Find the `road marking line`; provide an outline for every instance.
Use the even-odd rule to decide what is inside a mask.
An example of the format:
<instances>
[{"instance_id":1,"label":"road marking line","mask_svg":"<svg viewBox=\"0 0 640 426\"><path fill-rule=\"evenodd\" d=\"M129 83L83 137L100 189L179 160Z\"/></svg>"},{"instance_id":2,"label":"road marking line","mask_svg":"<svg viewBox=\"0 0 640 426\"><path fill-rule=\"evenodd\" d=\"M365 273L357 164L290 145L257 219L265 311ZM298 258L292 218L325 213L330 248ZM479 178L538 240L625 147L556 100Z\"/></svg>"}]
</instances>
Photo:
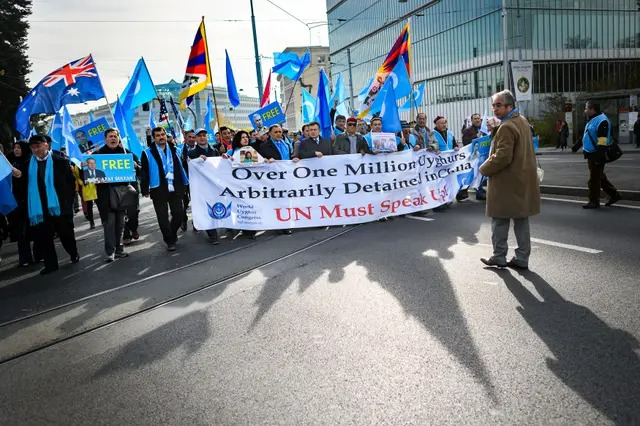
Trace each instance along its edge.
<instances>
[{"instance_id":1,"label":"road marking line","mask_svg":"<svg viewBox=\"0 0 640 426\"><path fill-rule=\"evenodd\" d=\"M544 244L557 247L569 249L587 253L594 254L602 253L602 250L600 250L584 247L557 242L546 240L535 238L531 238L531 241L541 244Z\"/></svg>"},{"instance_id":2,"label":"road marking line","mask_svg":"<svg viewBox=\"0 0 640 426\"><path fill-rule=\"evenodd\" d=\"M552 201L556 201L572 203L579 204L584 204L587 203L583 200L577 200L567 199L548 197L541 197L542 200ZM615 204L615 205L611 207L625 208L632 209L636 209L640 210L640 206L634 206L618 204Z\"/></svg>"},{"instance_id":3,"label":"road marking line","mask_svg":"<svg viewBox=\"0 0 640 426\"><path fill-rule=\"evenodd\" d=\"M408 215L404 217L411 219L424 221L429 222L429 221L433 221L436 219L425 217L421 217Z\"/></svg>"}]
</instances>

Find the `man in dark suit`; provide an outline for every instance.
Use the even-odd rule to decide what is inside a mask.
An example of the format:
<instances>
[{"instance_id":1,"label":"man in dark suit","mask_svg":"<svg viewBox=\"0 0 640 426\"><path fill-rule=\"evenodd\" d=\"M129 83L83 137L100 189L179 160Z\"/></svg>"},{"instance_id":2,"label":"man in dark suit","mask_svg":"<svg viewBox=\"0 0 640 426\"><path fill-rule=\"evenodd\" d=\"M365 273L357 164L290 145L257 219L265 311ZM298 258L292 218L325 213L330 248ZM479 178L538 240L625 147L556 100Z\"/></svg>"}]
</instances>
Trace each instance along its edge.
<instances>
[{"instance_id":1,"label":"man in dark suit","mask_svg":"<svg viewBox=\"0 0 640 426\"><path fill-rule=\"evenodd\" d=\"M87 166L87 170L85 174L85 180L89 183L104 183L106 176L104 171L97 169L96 159L90 157L86 160Z\"/></svg>"},{"instance_id":2,"label":"man in dark suit","mask_svg":"<svg viewBox=\"0 0 640 426\"><path fill-rule=\"evenodd\" d=\"M221 156L220 152L216 148L212 147L208 144L208 134L206 129L201 128L196 130L195 129L196 146L188 152L188 156L189 160L194 160L199 158L205 161L210 157L217 157ZM206 229L210 244L216 245L220 243L219 237L216 229Z\"/></svg>"},{"instance_id":3,"label":"man in dark suit","mask_svg":"<svg viewBox=\"0 0 640 426\"><path fill-rule=\"evenodd\" d=\"M166 131L162 127L157 127L152 130L153 144L143 152L141 159L142 164L141 191L144 197L151 197L156 215L163 238L169 251L176 251L177 233L181 226L184 215L182 198L186 187L189 183L187 175L177 154L175 145L167 143ZM171 221L169 217L169 208L171 212Z\"/></svg>"},{"instance_id":4,"label":"man in dark suit","mask_svg":"<svg viewBox=\"0 0 640 426\"><path fill-rule=\"evenodd\" d=\"M324 155L332 155L332 147L330 141L321 137L320 136L320 128L319 123L313 122L308 125L309 137L301 142L298 149L298 158L302 159L313 158L320 158Z\"/></svg>"},{"instance_id":5,"label":"man in dark suit","mask_svg":"<svg viewBox=\"0 0 640 426\"><path fill-rule=\"evenodd\" d=\"M41 135L33 135L29 141L30 147L33 155L31 161L23 163L21 167L21 178L26 183L22 186L24 193L23 199L27 205L24 211L28 212L34 235L34 244L42 252L45 266L40 272L41 276L58 270L58 259L54 242L54 235L57 234L63 247L70 256L72 263L77 263L80 259L78 252L74 233L73 212L73 201L75 194L75 179L68 160L51 152L46 138ZM47 182L47 166L52 168L53 191L57 199L58 209L52 208L55 203L50 200L47 194L51 194L52 188ZM29 203L29 197L38 197L41 204L41 216L36 217ZM36 162L37 170L37 176L30 176L31 163Z\"/></svg>"},{"instance_id":6,"label":"man in dark suit","mask_svg":"<svg viewBox=\"0 0 640 426\"><path fill-rule=\"evenodd\" d=\"M332 151L333 155L355 154L359 152L359 147L361 148L368 145L365 139L362 135L357 133L357 118L351 117L346 120L346 128L345 132L338 135L333 144Z\"/></svg>"}]
</instances>

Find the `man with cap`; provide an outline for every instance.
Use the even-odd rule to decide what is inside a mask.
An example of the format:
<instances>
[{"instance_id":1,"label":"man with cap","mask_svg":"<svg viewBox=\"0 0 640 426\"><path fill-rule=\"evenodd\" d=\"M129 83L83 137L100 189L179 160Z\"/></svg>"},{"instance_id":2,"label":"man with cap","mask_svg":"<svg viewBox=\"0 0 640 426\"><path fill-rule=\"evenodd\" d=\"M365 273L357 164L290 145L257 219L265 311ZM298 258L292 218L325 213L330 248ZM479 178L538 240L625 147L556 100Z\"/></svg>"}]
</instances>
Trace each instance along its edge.
<instances>
[{"instance_id":1,"label":"man with cap","mask_svg":"<svg viewBox=\"0 0 640 426\"><path fill-rule=\"evenodd\" d=\"M220 152L216 148L212 147L208 144L207 130L203 128L200 128L195 131L196 146L188 152L188 162L199 158L203 161L210 157L217 157L221 156ZM210 243L216 246L220 242L216 229L206 230Z\"/></svg>"},{"instance_id":2,"label":"man with cap","mask_svg":"<svg viewBox=\"0 0 640 426\"><path fill-rule=\"evenodd\" d=\"M368 145L365 139L362 135L357 133L357 119L353 117L349 117L346 121L346 127L345 131L337 136L332 147L332 153L335 155L354 154L358 153L358 146Z\"/></svg>"},{"instance_id":3,"label":"man with cap","mask_svg":"<svg viewBox=\"0 0 640 426\"><path fill-rule=\"evenodd\" d=\"M416 137L411 131L411 125L404 120L402 123L402 137L398 145L397 150L400 151L413 149L414 151L418 151L423 148L422 143L417 141L419 140Z\"/></svg>"},{"instance_id":4,"label":"man with cap","mask_svg":"<svg viewBox=\"0 0 640 426\"><path fill-rule=\"evenodd\" d=\"M30 161L23 163L19 174L26 184L21 186L25 195L21 197L26 203L26 211L33 230L34 244L42 252L45 266L39 273L44 275L58 270L58 259L55 248L54 235L57 234L64 248L70 256L72 263L77 263L80 259L78 252L74 233L73 212L73 200L75 193L75 179L68 160L51 152L46 138L41 135L35 135L28 139L32 154ZM17 178L19 173L13 173Z\"/></svg>"},{"instance_id":5,"label":"man with cap","mask_svg":"<svg viewBox=\"0 0 640 426\"><path fill-rule=\"evenodd\" d=\"M152 136L155 143L143 151L142 162L141 191L144 197L151 197L158 222L165 242L169 251L176 251L177 233L181 226L184 215L182 199L186 187L189 183L187 175L177 154L175 145L167 143L167 136L165 130L161 127L157 127L152 130ZM169 220L169 208L171 212L171 220Z\"/></svg>"},{"instance_id":6,"label":"man with cap","mask_svg":"<svg viewBox=\"0 0 640 426\"><path fill-rule=\"evenodd\" d=\"M436 154L440 154L441 151L445 151L452 150L458 151L460 149L453 133L448 130L447 125L447 121L445 117L438 115L434 120L435 128L433 134L435 139L437 143Z\"/></svg>"}]
</instances>

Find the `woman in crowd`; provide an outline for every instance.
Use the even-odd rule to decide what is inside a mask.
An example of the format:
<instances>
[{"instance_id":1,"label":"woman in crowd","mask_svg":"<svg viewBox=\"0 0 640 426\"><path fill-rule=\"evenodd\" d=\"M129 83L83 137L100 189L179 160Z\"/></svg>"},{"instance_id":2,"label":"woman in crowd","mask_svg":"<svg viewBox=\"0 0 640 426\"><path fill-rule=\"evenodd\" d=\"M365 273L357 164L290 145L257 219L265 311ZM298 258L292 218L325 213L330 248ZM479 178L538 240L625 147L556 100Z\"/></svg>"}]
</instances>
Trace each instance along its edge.
<instances>
[{"instance_id":1,"label":"woman in crowd","mask_svg":"<svg viewBox=\"0 0 640 426\"><path fill-rule=\"evenodd\" d=\"M234 134L232 141L232 147L226 153L222 155L225 158L233 160L233 156L235 152L243 147L250 146L250 138L249 133L243 130L239 130ZM241 230L243 236L245 236L254 240L256 239L256 230Z\"/></svg>"},{"instance_id":2,"label":"woman in crowd","mask_svg":"<svg viewBox=\"0 0 640 426\"><path fill-rule=\"evenodd\" d=\"M19 206L8 215L9 225L11 229L10 233L17 243L19 258L19 266L24 267L36 262L42 260L42 255L34 242L33 255L31 247L32 234L26 209L27 204L25 187L26 183L24 179L20 179L14 177L12 191ZM29 163L31 156L31 151L27 141L19 141L14 143L12 152L7 155L9 162L17 169L22 169Z\"/></svg>"}]
</instances>

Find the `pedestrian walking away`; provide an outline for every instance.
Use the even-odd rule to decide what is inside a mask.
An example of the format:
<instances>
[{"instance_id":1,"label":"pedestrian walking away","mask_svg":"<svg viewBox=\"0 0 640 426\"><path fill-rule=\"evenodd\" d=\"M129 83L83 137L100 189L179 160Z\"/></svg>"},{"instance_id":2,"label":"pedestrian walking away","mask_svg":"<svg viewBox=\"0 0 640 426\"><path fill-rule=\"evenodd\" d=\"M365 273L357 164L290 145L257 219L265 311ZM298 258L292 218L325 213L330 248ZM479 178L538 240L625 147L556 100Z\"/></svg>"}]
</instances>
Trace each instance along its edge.
<instances>
[{"instance_id":1,"label":"pedestrian walking away","mask_svg":"<svg viewBox=\"0 0 640 426\"><path fill-rule=\"evenodd\" d=\"M611 134L611 124L607 116L602 112L599 104L592 101L587 101L584 112L587 118L587 122L582 139L577 142L573 145L572 150L575 154L582 147L584 156L587 160L589 172L588 189L588 203L582 206L586 209L595 209L600 207L600 189L602 188L609 197L605 204L606 206L610 206L619 201L621 197L614 185L609 181L604 171L606 158L606 153L608 148L613 142Z\"/></svg>"}]
</instances>

